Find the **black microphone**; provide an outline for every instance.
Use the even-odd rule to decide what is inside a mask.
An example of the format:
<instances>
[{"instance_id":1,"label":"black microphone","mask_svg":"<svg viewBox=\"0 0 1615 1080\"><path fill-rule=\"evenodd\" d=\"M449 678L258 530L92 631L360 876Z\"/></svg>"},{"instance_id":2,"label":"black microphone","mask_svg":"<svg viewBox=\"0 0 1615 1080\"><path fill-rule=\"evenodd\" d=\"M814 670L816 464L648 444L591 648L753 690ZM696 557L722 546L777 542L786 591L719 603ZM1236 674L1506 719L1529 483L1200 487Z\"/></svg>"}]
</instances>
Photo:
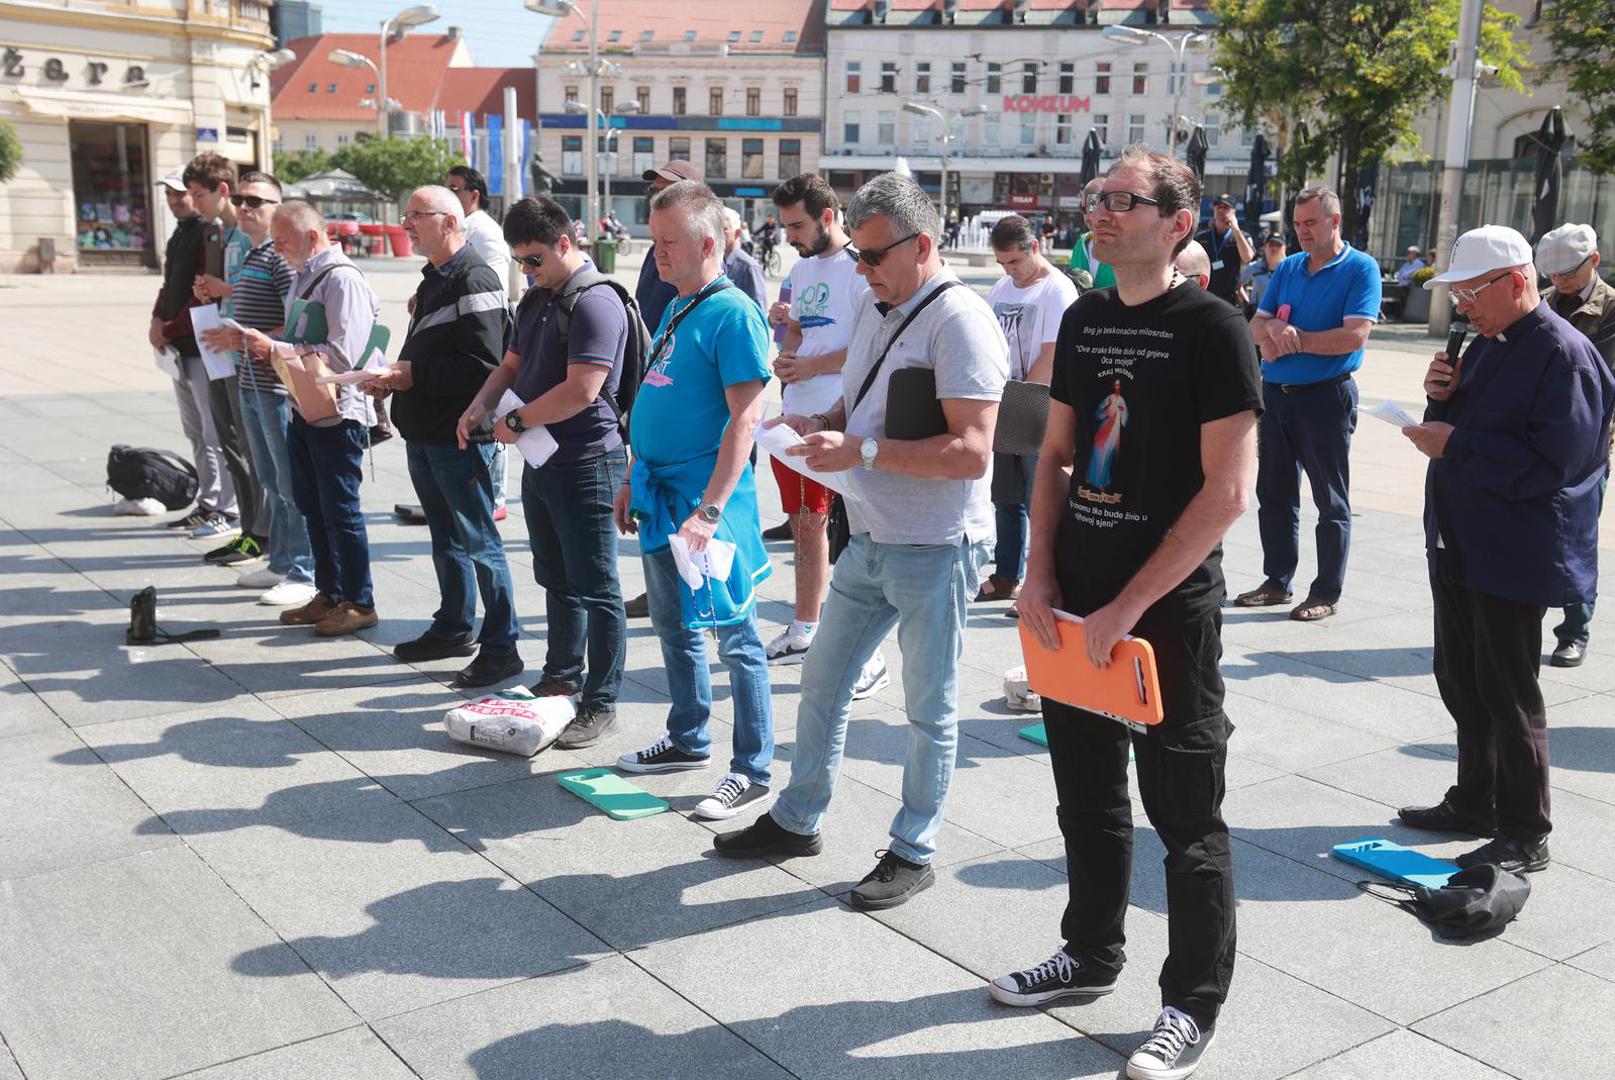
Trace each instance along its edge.
<instances>
[{"instance_id":1,"label":"black microphone","mask_svg":"<svg viewBox=\"0 0 1615 1080\"><path fill-rule=\"evenodd\" d=\"M1448 363L1456 369L1457 364L1470 329L1470 324L1467 319L1455 318L1450 325L1450 330L1445 352L1448 358ZM1448 377L1447 384L1452 386L1452 378Z\"/></svg>"}]
</instances>

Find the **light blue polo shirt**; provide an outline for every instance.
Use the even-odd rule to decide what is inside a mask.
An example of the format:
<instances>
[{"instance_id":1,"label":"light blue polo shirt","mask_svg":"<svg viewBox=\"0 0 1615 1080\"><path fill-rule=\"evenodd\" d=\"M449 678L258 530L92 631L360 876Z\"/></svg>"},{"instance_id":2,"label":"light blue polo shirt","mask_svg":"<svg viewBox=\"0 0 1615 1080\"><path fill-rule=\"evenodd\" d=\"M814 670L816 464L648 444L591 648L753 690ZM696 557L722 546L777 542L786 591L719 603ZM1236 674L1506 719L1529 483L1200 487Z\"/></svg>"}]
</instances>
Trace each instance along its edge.
<instances>
[{"instance_id":1,"label":"light blue polo shirt","mask_svg":"<svg viewBox=\"0 0 1615 1080\"><path fill-rule=\"evenodd\" d=\"M1373 258L1347 244L1339 255L1315 273L1308 272L1308 255L1305 251L1286 257L1274 271L1259 304L1259 311L1273 317L1287 303L1291 308L1289 323L1303 332L1322 331L1341 327L1347 318L1359 317L1377 320L1381 307L1383 289L1378 265ZM1359 349L1349 353L1332 355L1298 352L1261 364L1264 382L1296 385L1319 382L1358 370L1363 361L1364 351Z\"/></svg>"}]
</instances>

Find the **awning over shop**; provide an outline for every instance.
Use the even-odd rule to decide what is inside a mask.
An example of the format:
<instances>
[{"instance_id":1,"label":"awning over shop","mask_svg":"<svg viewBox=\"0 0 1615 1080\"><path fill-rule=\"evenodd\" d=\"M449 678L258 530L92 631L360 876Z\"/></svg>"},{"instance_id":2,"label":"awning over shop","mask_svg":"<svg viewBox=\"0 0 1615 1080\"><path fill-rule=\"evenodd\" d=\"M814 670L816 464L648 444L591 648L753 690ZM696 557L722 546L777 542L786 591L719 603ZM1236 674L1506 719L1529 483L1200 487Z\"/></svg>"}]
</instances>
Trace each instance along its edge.
<instances>
[{"instance_id":1,"label":"awning over shop","mask_svg":"<svg viewBox=\"0 0 1615 1080\"><path fill-rule=\"evenodd\" d=\"M21 86L14 88L18 99L34 114L49 117L84 120L118 120L184 126L192 123L193 113L191 103L185 99L148 97L127 94L80 92Z\"/></svg>"}]
</instances>

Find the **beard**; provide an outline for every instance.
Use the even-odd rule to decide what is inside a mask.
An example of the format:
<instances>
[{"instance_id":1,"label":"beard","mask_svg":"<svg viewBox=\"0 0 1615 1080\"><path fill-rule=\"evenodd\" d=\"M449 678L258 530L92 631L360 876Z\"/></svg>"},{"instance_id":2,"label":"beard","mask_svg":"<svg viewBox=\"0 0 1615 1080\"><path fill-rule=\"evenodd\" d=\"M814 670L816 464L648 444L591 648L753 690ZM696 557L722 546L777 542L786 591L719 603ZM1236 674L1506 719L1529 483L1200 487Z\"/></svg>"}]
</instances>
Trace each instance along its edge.
<instances>
[{"instance_id":1,"label":"beard","mask_svg":"<svg viewBox=\"0 0 1615 1080\"><path fill-rule=\"evenodd\" d=\"M816 234L811 243L804 245L794 245L802 258L816 257L823 253L831 243L831 238L829 232L821 223L816 225Z\"/></svg>"}]
</instances>

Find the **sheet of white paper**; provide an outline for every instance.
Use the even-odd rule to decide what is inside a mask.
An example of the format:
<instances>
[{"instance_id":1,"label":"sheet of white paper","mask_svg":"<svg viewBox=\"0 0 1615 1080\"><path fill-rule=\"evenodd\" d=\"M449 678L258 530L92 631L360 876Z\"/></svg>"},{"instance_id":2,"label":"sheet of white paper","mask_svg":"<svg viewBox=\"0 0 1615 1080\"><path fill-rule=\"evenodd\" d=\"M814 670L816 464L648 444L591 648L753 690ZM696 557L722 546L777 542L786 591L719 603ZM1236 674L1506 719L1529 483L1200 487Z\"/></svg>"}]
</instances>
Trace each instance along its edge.
<instances>
[{"instance_id":1,"label":"sheet of white paper","mask_svg":"<svg viewBox=\"0 0 1615 1080\"><path fill-rule=\"evenodd\" d=\"M675 559L676 566L682 578L692 591L698 591L704 587L708 577L717 580L726 580L731 570L736 549L734 544L714 539L709 541L705 549L699 552L692 552L684 538L673 533L669 538L669 545Z\"/></svg>"},{"instance_id":2,"label":"sheet of white paper","mask_svg":"<svg viewBox=\"0 0 1615 1080\"><path fill-rule=\"evenodd\" d=\"M1421 421L1411 416L1397 403L1391 400L1386 400L1374 406L1358 411L1400 428L1418 425Z\"/></svg>"},{"instance_id":3,"label":"sheet of white paper","mask_svg":"<svg viewBox=\"0 0 1615 1080\"><path fill-rule=\"evenodd\" d=\"M177 380L181 378L178 351L171 345L166 345L160 349L154 349L154 360L157 368L172 379Z\"/></svg>"},{"instance_id":4,"label":"sheet of white paper","mask_svg":"<svg viewBox=\"0 0 1615 1080\"><path fill-rule=\"evenodd\" d=\"M527 463L535 468L543 465L558 449L557 443L545 426L540 425L529 429L519 436L515 444ZM507 388L492 415L495 423L501 422L506 414L527 404Z\"/></svg>"},{"instance_id":5,"label":"sheet of white paper","mask_svg":"<svg viewBox=\"0 0 1615 1080\"><path fill-rule=\"evenodd\" d=\"M326 376L320 376L315 379L317 384L353 385L372 381L383 372L369 369L362 369L357 371L342 372Z\"/></svg>"},{"instance_id":6,"label":"sheet of white paper","mask_svg":"<svg viewBox=\"0 0 1615 1080\"><path fill-rule=\"evenodd\" d=\"M848 482L844 473L818 471L808 467L804 458L786 455L785 451L789 448L802 445L804 441L793 429L783 424L765 427L766 419L754 431L754 439L760 448L790 469L844 496L848 495Z\"/></svg>"},{"instance_id":7,"label":"sheet of white paper","mask_svg":"<svg viewBox=\"0 0 1615 1080\"><path fill-rule=\"evenodd\" d=\"M219 351L210 350L201 337L204 331L223 328L217 303L190 308L191 319L202 361L210 381L233 377L235 373L233 354L229 350Z\"/></svg>"}]
</instances>

